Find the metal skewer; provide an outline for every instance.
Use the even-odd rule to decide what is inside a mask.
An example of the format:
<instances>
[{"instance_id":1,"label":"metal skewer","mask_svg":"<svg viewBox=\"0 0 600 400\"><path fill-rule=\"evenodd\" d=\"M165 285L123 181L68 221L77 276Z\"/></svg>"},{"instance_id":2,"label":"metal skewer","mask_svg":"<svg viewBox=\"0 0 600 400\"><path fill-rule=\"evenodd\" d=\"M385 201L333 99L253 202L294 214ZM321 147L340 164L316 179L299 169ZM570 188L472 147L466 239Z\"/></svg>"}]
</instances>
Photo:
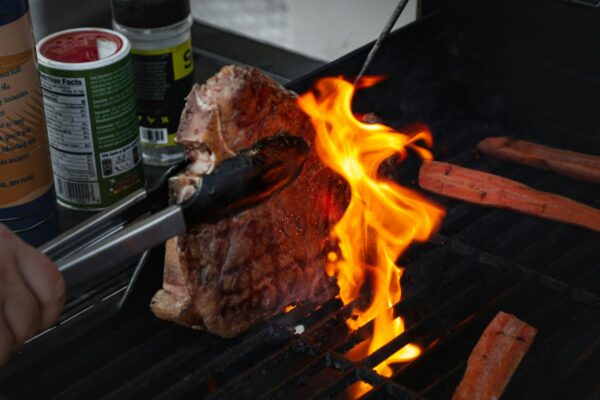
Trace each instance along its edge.
<instances>
[{"instance_id":1,"label":"metal skewer","mask_svg":"<svg viewBox=\"0 0 600 400\"><path fill-rule=\"evenodd\" d=\"M376 54L380 48L398 19L401 14L405 8L409 0L401 0L388 20L383 30L374 44L369 53L360 71L353 82L355 87L359 81L362 77L370 65Z\"/></svg>"}]
</instances>

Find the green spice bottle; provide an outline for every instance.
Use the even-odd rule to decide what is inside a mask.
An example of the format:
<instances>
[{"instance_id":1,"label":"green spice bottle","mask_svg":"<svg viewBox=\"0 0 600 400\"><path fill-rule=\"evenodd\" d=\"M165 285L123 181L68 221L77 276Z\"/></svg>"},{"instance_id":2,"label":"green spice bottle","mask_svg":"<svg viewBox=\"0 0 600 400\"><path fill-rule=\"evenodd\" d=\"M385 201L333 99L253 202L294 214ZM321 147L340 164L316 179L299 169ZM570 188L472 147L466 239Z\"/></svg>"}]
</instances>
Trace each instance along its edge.
<instances>
[{"instance_id":1,"label":"green spice bottle","mask_svg":"<svg viewBox=\"0 0 600 400\"><path fill-rule=\"evenodd\" d=\"M184 159L184 149L173 143L186 97L194 83L191 35L191 28L193 21L191 16L189 0L112 0L113 20L113 28L127 37L131 41L138 110L138 117L144 160L145 164L163 166L172 164Z\"/></svg>"}]
</instances>

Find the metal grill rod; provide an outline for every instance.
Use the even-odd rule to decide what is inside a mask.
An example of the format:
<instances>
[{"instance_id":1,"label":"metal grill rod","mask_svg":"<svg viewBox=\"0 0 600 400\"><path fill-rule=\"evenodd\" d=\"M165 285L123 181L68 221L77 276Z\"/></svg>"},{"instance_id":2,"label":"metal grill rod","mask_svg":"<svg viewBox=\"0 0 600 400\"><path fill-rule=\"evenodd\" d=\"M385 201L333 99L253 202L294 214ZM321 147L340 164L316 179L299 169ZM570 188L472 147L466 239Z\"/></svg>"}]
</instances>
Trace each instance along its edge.
<instances>
[{"instance_id":1,"label":"metal grill rod","mask_svg":"<svg viewBox=\"0 0 600 400\"><path fill-rule=\"evenodd\" d=\"M354 86L356 86L358 82L362 77L370 65L374 58L377 53L401 14L406 6L409 0L401 0L394 10L376 41L368 54L366 59L364 63L356 77L354 81Z\"/></svg>"}]
</instances>

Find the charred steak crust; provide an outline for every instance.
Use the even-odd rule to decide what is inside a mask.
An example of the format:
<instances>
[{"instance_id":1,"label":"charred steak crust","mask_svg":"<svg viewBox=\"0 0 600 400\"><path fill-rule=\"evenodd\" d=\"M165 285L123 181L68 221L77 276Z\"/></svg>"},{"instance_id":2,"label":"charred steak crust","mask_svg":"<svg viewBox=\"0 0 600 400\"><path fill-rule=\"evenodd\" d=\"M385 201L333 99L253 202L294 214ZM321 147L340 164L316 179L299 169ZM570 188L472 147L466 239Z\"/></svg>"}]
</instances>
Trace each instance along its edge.
<instances>
[{"instance_id":1,"label":"charred steak crust","mask_svg":"<svg viewBox=\"0 0 600 400\"><path fill-rule=\"evenodd\" d=\"M326 276L324 266L329 243L328 237L331 224L339 218L340 205L345 196L345 186L329 171L320 164L312 150L301 174L292 184L261 205L215 224L202 224L167 242L163 286L152 299L151 308L157 317L227 337L235 336L256 323L282 311L290 303L321 302L331 297L337 290L332 280ZM195 86L187 99L176 140L186 147L189 156L195 163L181 176L172 178L171 187L172 198L176 201L185 198L185 188L193 178L211 171L223 160L250 146L257 140L283 132L304 137L309 143L313 142L314 132L310 121L295 104L295 96L258 70L247 66L227 66L201 86Z\"/></svg>"}]
</instances>

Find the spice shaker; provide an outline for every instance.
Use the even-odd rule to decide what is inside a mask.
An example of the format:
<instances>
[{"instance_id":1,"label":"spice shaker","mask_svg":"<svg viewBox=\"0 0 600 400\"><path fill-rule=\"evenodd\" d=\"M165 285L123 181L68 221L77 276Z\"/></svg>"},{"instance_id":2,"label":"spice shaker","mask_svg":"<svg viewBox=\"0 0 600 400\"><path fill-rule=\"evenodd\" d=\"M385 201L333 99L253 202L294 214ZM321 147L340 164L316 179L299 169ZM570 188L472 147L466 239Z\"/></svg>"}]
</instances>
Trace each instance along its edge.
<instances>
[{"instance_id":1,"label":"spice shaker","mask_svg":"<svg viewBox=\"0 0 600 400\"><path fill-rule=\"evenodd\" d=\"M35 47L28 4L27 0L5 0L0 2L0 223L5 224L23 239L33 245L37 246L57 235L57 218L55 196L53 188L48 139L46 132L44 114L35 54Z\"/></svg>"},{"instance_id":2,"label":"spice shaker","mask_svg":"<svg viewBox=\"0 0 600 400\"><path fill-rule=\"evenodd\" d=\"M145 180L136 115L133 75L129 41L123 35L107 29L97 28L75 28L54 33L43 39L37 44L40 75L57 199L63 207L84 210L100 210L111 206L134 191L144 186Z\"/></svg>"},{"instance_id":3,"label":"spice shaker","mask_svg":"<svg viewBox=\"0 0 600 400\"><path fill-rule=\"evenodd\" d=\"M138 108L138 120L145 164L162 166L172 164L184 159L184 149L174 143L175 136L186 97L194 83L191 38L191 28L193 21L191 16L189 0L112 0L113 28L127 37L131 41Z\"/></svg>"}]
</instances>

